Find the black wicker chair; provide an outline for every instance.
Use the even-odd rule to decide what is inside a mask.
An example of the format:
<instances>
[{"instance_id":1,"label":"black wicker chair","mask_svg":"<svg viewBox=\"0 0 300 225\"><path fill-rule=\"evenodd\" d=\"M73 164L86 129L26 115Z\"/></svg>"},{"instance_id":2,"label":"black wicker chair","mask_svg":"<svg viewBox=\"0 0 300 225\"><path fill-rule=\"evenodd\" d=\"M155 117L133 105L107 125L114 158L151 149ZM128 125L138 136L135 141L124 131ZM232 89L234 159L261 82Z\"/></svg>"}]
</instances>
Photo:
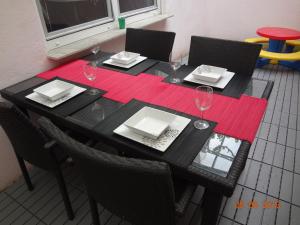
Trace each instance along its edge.
<instances>
[{"instance_id":1,"label":"black wicker chair","mask_svg":"<svg viewBox=\"0 0 300 225\"><path fill-rule=\"evenodd\" d=\"M52 138L63 148L67 150L82 174L87 190L94 225L99 225L100 223L97 207L97 201L111 212L133 224L144 225L174 225L177 218L183 215L190 199L194 193L195 187L194 185L179 182L179 189L174 188L174 184L172 178L170 168L166 163L160 162L128 158L113 155L91 148L76 141L65 134L46 118L40 118L38 121L43 131Z\"/></svg>"},{"instance_id":2,"label":"black wicker chair","mask_svg":"<svg viewBox=\"0 0 300 225\"><path fill-rule=\"evenodd\" d=\"M175 33L173 32L157 31L151 30L139 29L127 28L126 37L125 50L128 51L139 53L143 56L153 59L168 62L170 54L172 50L175 37Z\"/></svg>"},{"instance_id":3,"label":"black wicker chair","mask_svg":"<svg viewBox=\"0 0 300 225\"><path fill-rule=\"evenodd\" d=\"M33 186L31 180L24 162L24 160L34 165L51 172L55 175L65 206L67 214L70 220L74 219L74 215L67 191L62 173L60 168L60 164L65 161L68 157L66 153L59 149L55 142L49 140L29 119L21 110L12 104L0 102L0 124L9 138L12 145L21 170L29 190L33 190Z\"/></svg>"},{"instance_id":4,"label":"black wicker chair","mask_svg":"<svg viewBox=\"0 0 300 225\"><path fill-rule=\"evenodd\" d=\"M189 56L188 65L193 66L198 66L204 64L222 67L226 68L230 71L240 74L240 75L251 76L255 67L262 45L258 44L242 42L238 41L227 40L196 36L192 36L191 39Z\"/></svg>"}]
</instances>

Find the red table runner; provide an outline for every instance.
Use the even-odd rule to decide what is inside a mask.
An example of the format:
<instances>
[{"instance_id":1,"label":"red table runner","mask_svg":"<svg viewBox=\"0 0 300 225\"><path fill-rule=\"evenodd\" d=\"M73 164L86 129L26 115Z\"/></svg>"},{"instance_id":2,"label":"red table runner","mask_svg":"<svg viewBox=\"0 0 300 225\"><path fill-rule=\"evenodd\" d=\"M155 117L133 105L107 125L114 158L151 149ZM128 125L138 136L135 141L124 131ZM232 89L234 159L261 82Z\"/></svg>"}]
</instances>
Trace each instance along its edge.
<instances>
[{"instance_id":1,"label":"red table runner","mask_svg":"<svg viewBox=\"0 0 300 225\"><path fill-rule=\"evenodd\" d=\"M57 77L87 85L107 91L104 97L123 103L127 103L134 98L135 99L157 105L169 108L195 116L200 117L200 112L196 107L194 101L194 90L189 88L162 82L163 78L147 74L141 74L137 76L133 76L126 74L101 68L97 68L97 77L94 82L88 81L83 74L83 66L88 63L83 60L78 60L73 62L43 73L36 76L46 79L50 79ZM252 143L254 139L261 120L265 111L267 104L267 100L244 95L237 99L225 96L214 94L212 107L204 112L203 118L218 123L213 131L243 140L246 140Z\"/></svg>"}]
</instances>

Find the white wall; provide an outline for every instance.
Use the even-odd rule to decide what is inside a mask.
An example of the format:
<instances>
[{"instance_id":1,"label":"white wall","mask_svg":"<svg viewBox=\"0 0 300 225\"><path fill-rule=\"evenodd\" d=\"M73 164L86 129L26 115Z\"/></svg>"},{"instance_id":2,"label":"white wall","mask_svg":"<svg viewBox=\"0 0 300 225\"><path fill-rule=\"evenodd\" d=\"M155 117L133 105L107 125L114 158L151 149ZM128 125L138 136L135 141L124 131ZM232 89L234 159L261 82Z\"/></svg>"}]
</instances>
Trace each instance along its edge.
<instances>
[{"instance_id":1,"label":"white wall","mask_svg":"<svg viewBox=\"0 0 300 225\"><path fill-rule=\"evenodd\" d=\"M201 13L204 13L205 36L222 37L239 40L242 40L248 37L256 36L256 30L258 27L269 26L278 26L294 28L300 30L300 0L262 0L264 1L254 0L251 1L247 0L201 0L199 7Z\"/></svg>"},{"instance_id":2,"label":"white wall","mask_svg":"<svg viewBox=\"0 0 300 225\"><path fill-rule=\"evenodd\" d=\"M0 7L0 88L3 88L7 86L30 77L39 72L47 69L53 66L46 58L44 35L41 28L40 22L38 18L34 0L1 0ZM12 154L12 148L2 129L0 127L0 190L4 188L16 178L20 172L19 171L14 154Z\"/></svg>"},{"instance_id":3,"label":"white wall","mask_svg":"<svg viewBox=\"0 0 300 225\"><path fill-rule=\"evenodd\" d=\"M166 0L166 10L176 15L172 19L150 26L149 29L154 29L175 31L177 34L174 47L174 57L188 53L190 38L191 35L199 35L232 39L241 40L247 37L255 36L255 29L262 26L278 26L291 27L300 30L300 0L254 0L250 1L246 0ZM45 49L45 44L43 32L37 12L35 4L35 0L1 0L0 11L0 89L32 76L37 73L48 69L57 65L47 59ZM19 173L15 158L10 144L2 130L0 130L0 190L15 180ZM110 51L114 51L121 50L124 46L124 38L118 38L101 46L103 50Z\"/></svg>"}]
</instances>

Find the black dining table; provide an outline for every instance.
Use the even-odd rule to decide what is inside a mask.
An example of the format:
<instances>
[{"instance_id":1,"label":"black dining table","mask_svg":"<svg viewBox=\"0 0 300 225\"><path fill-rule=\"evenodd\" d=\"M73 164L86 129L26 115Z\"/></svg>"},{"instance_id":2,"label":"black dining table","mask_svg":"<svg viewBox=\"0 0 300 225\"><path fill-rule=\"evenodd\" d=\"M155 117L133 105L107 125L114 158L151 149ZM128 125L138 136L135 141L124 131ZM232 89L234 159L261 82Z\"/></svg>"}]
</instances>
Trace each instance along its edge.
<instances>
[{"instance_id":1,"label":"black dining table","mask_svg":"<svg viewBox=\"0 0 300 225\"><path fill-rule=\"evenodd\" d=\"M172 169L174 176L188 180L193 183L205 187L204 199L202 205L202 225L209 225L216 224L223 197L232 195L240 175L244 168L251 145L249 142L236 139L222 134L218 134L213 131L215 123L210 121L210 128L203 130L198 130L193 127L193 123L197 118L165 107L157 106L134 99L126 104L114 101L104 97L105 91L101 90L98 96L91 96L85 92L62 104L52 109L46 107L25 98L35 88L50 81L35 76L1 90L2 97L15 104L25 111L29 110L50 119L56 124L95 140L100 140L105 143L123 151L128 156L167 162ZM117 135L113 132L119 125L145 106L149 106L189 118L191 122L176 139L166 152L159 152L139 143ZM238 98L242 94L268 99L274 82L255 79L237 73L224 90L213 89L218 94ZM98 67L120 71L135 76L141 72L164 77L164 82L169 82L169 75L174 72L168 63L150 59L128 70L107 66L102 63L113 54L102 52L96 55L90 55L82 59L90 61L96 61ZM178 76L182 78L191 72L194 68L184 65L177 72ZM211 165L202 162L204 152L214 155L215 160L211 161ZM230 162L228 169L223 172L217 160ZM231 155L223 155L216 151L216 147L227 149ZM178 85L194 88L196 84L182 82ZM91 88L81 84L75 84L89 89Z\"/></svg>"}]
</instances>

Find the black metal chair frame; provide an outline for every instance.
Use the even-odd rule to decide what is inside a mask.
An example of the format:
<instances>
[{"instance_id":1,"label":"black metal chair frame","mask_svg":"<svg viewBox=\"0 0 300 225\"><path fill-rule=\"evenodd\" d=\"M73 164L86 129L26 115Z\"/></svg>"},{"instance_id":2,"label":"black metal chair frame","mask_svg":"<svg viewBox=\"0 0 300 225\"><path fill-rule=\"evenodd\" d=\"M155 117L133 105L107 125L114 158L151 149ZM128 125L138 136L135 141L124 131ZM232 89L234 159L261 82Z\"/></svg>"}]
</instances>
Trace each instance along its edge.
<instances>
[{"instance_id":1,"label":"black metal chair frame","mask_svg":"<svg viewBox=\"0 0 300 225\"><path fill-rule=\"evenodd\" d=\"M176 216L181 216L183 215L192 196L195 190L195 185L187 183L180 182L180 195L175 196L176 190L173 183L170 168L166 163L160 162L122 157L106 153L82 144L71 138L60 130L48 119L41 117L38 121L41 128L49 137L53 139L64 149L69 152L70 156L74 159L75 163L79 168L86 186L93 223L95 225L100 225L97 202L101 203L105 208L119 216L129 220L140 225L152 225L154 220L158 224L157 218L151 219L148 212L142 211L148 207L137 204L142 202L146 205L150 204L150 208L153 209L152 204L165 212L156 216L163 221L162 225L174 225L176 220ZM144 189L140 194L140 190L134 187L139 185L144 186L144 182L148 182L146 185L148 190L144 193ZM155 193L156 197L150 194L151 199L151 203L147 202L148 197L140 197L148 194ZM133 215L133 212L139 211L138 215ZM142 214L149 218L140 218ZM156 214L154 210L150 215ZM122 197L129 193L128 197ZM131 190L133 186L136 190ZM151 198L155 198L154 202ZM155 185L150 187L150 184ZM155 191L150 191L155 188ZM144 179L142 183L141 179ZM157 202L158 198L160 202Z\"/></svg>"},{"instance_id":2,"label":"black metal chair frame","mask_svg":"<svg viewBox=\"0 0 300 225\"><path fill-rule=\"evenodd\" d=\"M14 105L7 103L0 102L0 114L3 120L0 119L0 124L3 128L11 142L14 148L14 151L21 170L23 176L29 191L32 191L34 188L27 169L25 163L27 161L32 164L46 170L51 172L55 177L57 181L58 185L65 207L68 217L71 221L74 217L74 214L68 194L63 175L61 170L60 165L66 158L62 158L60 161L56 156L55 151L60 151L56 142L47 139L45 135L33 124L24 112L19 108ZM22 129L26 130L25 132L29 134L30 133L36 138L37 144L31 142L35 141L31 138L31 140L25 137L21 141L20 139L16 140L13 133L14 125L17 124L22 124ZM38 156L31 156L36 155L33 149L43 151L45 151L40 154L48 155L42 160L41 160L41 164L37 165L34 161L38 160ZM44 168L42 161L48 159L48 161ZM9 118L15 120L15 124L9 122ZM33 145L32 149L30 149L30 145ZM31 161L31 157L33 157L33 161ZM21 132L16 130L15 132ZM23 145L25 147L21 149ZM3 121L6 119L8 121ZM40 143L44 143L43 145Z\"/></svg>"}]
</instances>

